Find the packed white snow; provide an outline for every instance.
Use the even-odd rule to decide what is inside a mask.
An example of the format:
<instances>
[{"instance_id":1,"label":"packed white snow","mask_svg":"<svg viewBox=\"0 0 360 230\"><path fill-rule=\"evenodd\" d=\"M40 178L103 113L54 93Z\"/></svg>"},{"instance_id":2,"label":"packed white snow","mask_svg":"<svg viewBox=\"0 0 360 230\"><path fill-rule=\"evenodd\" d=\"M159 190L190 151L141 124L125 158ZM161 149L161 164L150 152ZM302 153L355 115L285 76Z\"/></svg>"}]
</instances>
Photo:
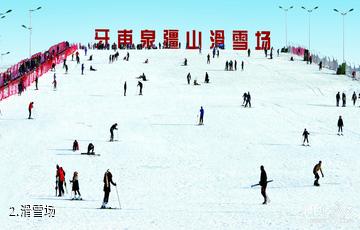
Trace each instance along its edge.
<instances>
[{"instance_id":1,"label":"packed white snow","mask_svg":"<svg viewBox=\"0 0 360 230\"><path fill-rule=\"evenodd\" d=\"M53 71L39 79L39 91L30 86L22 96L15 96L0 102L0 127L1 229L236 229L358 229L360 225L359 142L360 138L359 105L353 106L351 100L352 92L360 93L359 82L324 69L319 71L317 65L308 65L297 58L292 63L288 54L268 60L262 52L252 52L250 59L245 52L220 51L220 57L211 58L211 64L206 64L206 57L211 51L159 50L120 50L119 61L109 64L108 57L113 51L89 51L87 56L81 51L81 63L85 63L85 74L81 76L80 65L68 58L69 72L66 76L61 64L56 67L58 90L52 90ZM103 197L103 177L107 168L111 171L119 193L122 209L106 210L100 209ZM29 218L9 216L15 207L15 214L21 214L21 205L53 205L56 211L55 217ZM261 164L265 167L269 179L275 180L267 188L270 204L263 205L259 187L249 188L259 182ZM55 197L55 183L56 163L65 169L68 194L61 198ZM79 183L83 201L72 201L70 180L74 171L79 171ZM314 187L313 167L320 159L323 163L322 167L325 177L320 179L321 187ZM335 107L335 94L339 91L347 94L347 107ZM137 77L143 73L149 79L144 83L143 96L138 96ZM237 60L238 71L224 71L225 60ZM111 187L109 206L115 208L119 206L115 187ZM91 141L95 146L95 152L102 156L80 155ZM244 109L242 95L249 91L252 97L252 107ZM310 147L301 146L304 127L310 132ZM341 115L344 121L344 136L337 136L337 119ZM109 142L111 124L119 123L115 138L118 142ZM197 126L200 106L205 109L204 126ZM189 72L201 85L187 85L186 76ZM33 120L27 120L29 101L34 101ZM71 152L72 141L79 140L80 152ZM128 87L127 97L122 96L124 80ZM209 73L210 83L204 84L205 71ZM130 61L123 61L126 52L130 52ZM184 58L188 58L188 66L182 66ZM89 72L90 64L99 71ZM245 70L241 72L241 61L245 62ZM94 61L86 61L92 53ZM149 64L143 63L148 58Z\"/></svg>"}]
</instances>

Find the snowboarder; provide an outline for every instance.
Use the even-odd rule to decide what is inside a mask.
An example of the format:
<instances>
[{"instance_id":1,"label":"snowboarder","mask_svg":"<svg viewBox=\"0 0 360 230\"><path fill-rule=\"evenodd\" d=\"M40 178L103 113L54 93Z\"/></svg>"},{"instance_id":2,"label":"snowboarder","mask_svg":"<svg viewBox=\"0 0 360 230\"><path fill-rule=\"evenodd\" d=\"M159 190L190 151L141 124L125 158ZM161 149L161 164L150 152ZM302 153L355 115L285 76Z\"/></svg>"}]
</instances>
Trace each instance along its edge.
<instances>
[{"instance_id":1,"label":"snowboarder","mask_svg":"<svg viewBox=\"0 0 360 230\"><path fill-rule=\"evenodd\" d=\"M76 170L73 175L73 179L69 181L71 182L69 183L72 183L72 191L74 192L74 196L73 200L74 199L82 200L81 195L79 191L79 184L78 177L78 173ZM78 194L78 197L75 196Z\"/></svg>"},{"instance_id":2,"label":"snowboarder","mask_svg":"<svg viewBox=\"0 0 360 230\"><path fill-rule=\"evenodd\" d=\"M342 107L346 107L346 95L343 91L342 96Z\"/></svg>"},{"instance_id":3,"label":"snowboarder","mask_svg":"<svg viewBox=\"0 0 360 230\"><path fill-rule=\"evenodd\" d=\"M323 178L324 176L324 175L321 168L322 161L319 161L319 163L315 165L313 169L313 173L315 177L314 186L320 186L319 182L318 182L320 178L319 173L318 175L318 171L320 171L322 175Z\"/></svg>"},{"instance_id":4,"label":"snowboarder","mask_svg":"<svg viewBox=\"0 0 360 230\"><path fill-rule=\"evenodd\" d=\"M340 98L340 93L339 91L336 95L336 106L338 107L339 106Z\"/></svg>"},{"instance_id":5,"label":"snowboarder","mask_svg":"<svg viewBox=\"0 0 360 230\"><path fill-rule=\"evenodd\" d=\"M203 125L204 110L202 106L201 105L200 114L199 125Z\"/></svg>"},{"instance_id":6,"label":"snowboarder","mask_svg":"<svg viewBox=\"0 0 360 230\"><path fill-rule=\"evenodd\" d=\"M344 127L343 121L341 116L339 116L338 123L337 122L338 128L338 135L343 135L343 125Z\"/></svg>"},{"instance_id":7,"label":"snowboarder","mask_svg":"<svg viewBox=\"0 0 360 230\"><path fill-rule=\"evenodd\" d=\"M309 146L309 142L308 137L310 134L306 129L307 128L305 128L302 135L303 135L304 139L303 142L303 144L304 146L306 141L308 146Z\"/></svg>"},{"instance_id":8,"label":"snowboarder","mask_svg":"<svg viewBox=\"0 0 360 230\"><path fill-rule=\"evenodd\" d=\"M251 107L251 96L249 92L248 92L246 97L246 101L245 106L246 108L249 104L249 107Z\"/></svg>"},{"instance_id":9,"label":"snowboarder","mask_svg":"<svg viewBox=\"0 0 360 230\"><path fill-rule=\"evenodd\" d=\"M84 68L85 70L84 63L82 63L81 68L81 73L83 76L84 72Z\"/></svg>"},{"instance_id":10,"label":"snowboarder","mask_svg":"<svg viewBox=\"0 0 360 230\"><path fill-rule=\"evenodd\" d=\"M90 65L90 71L98 71L91 66L93 65Z\"/></svg>"},{"instance_id":11,"label":"snowboarder","mask_svg":"<svg viewBox=\"0 0 360 230\"><path fill-rule=\"evenodd\" d=\"M56 166L57 170L56 176L58 183L58 197L59 197L63 196L64 192L64 186L65 176L65 172L62 167L59 167L59 165Z\"/></svg>"},{"instance_id":12,"label":"snowboarder","mask_svg":"<svg viewBox=\"0 0 360 230\"><path fill-rule=\"evenodd\" d=\"M261 204L267 204L268 198L266 193L267 183L267 175L263 165L262 164L260 168L261 172L259 184L261 187L261 193L264 199L264 202Z\"/></svg>"},{"instance_id":13,"label":"snowboarder","mask_svg":"<svg viewBox=\"0 0 360 230\"><path fill-rule=\"evenodd\" d=\"M196 86L197 86L201 85L197 82L196 78L193 83L195 87Z\"/></svg>"},{"instance_id":14,"label":"snowboarder","mask_svg":"<svg viewBox=\"0 0 360 230\"><path fill-rule=\"evenodd\" d=\"M74 151L78 151L79 149L79 145L77 140L74 140L73 145L72 151L73 150Z\"/></svg>"},{"instance_id":15,"label":"snowboarder","mask_svg":"<svg viewBox=\"0 0 360 230\"><path fill-rule=\"evenodd\" d=\"M31 119L31 116L34 102L30 102L29 106L28 107L29 114L28 119Z\"/></svg>"},{"instance_id":16,"label":"snowboarder","mask_svg":"<svg viewBox=\"0 0 360 230\"><path fill-rule=\"evenodd\" d=\"M114 130L118 130L117 127L118 124L116 123L112 125L110 129L110 134L111 134L110 138L110 142L114 141Z\"/></svg>"},{"instance_id":17,"label":"snowboarder","mask_svg":"<svg viewBox=\"0 0 360 230\"><path fill-rule=\"evenodd\" d=\"M139 95L143 95L142 94L143 83L139 81L138 80L138 84L136 85L140 87L139 94Z\"/></svg>"},{"instance_id":18,"label":"snowboarder","mask_svg":"<svg viewBox=\"0 0 360 230\"><path fill-rule=\"evenodd\" d=\"M102 208L106 208L107 202L108 204L109 196L109 195L111 191L111 187L110 183L116 186L116 183L112 181L112 175L108 168L108 170L105 172L103 181L104 185L103 189L104 193L103 203L101 207Z\"/></svg>"},{"instance_id":19,"label":"snowboarder","mask_svg":"<svg viewBox=\"0 0 360 230\"><path fill-rule=\"evenodd\" d=\"M207 64L210 64L210 54L208 54L207 57Z\"/></svg>"},{"instance_id":20,"label":"snowboarder","mask_svg":"<svg viewBox=\"0 0 360 230\"><path fill-rule=\"evenodd\" d=\"M127 86L127 84L125 80L124 87L124 96L126 96Z\"/></svg>"},{"instance_id":21,"label":"snowboarder","mask_svg":"<svg viewBox=\"0 0 360 230\"><path fill-rule=\"evenodd\" d=\"M203 82L208 83L209 83L209 76L207 72L206 71L205 77L205 81Z\"/></svg>"},{"instance_id":22,"label":"snowboarder","mask_svg":"<svg viewBox=\"0 0 360 230\"><path fill-rule=\"evenodd\" d=\"M357 98L357 95L354 90L352 97L353 105L355 106Z\"/></svg>"},{"instance_id":23,"label":"snowboarder","mask_svg":"<svg viewBox=\"0 0 360 230\"><path fill-rule=\"evenodd\" d=\"M93 154L95 154L94 149L94 145L91 143L89 143L87 153L88 155Z\"/></svg>"},{"instance_id":24,"label":"snowboarder","mask_svg":"<svg viewBox=\"0 0 360 230\"><path fill-rule=\"evenodd\" d=\"M191 74L189 73L188 72L187 79L188 85L190 85L191 78Z\"/></svg>"}]
</instances>

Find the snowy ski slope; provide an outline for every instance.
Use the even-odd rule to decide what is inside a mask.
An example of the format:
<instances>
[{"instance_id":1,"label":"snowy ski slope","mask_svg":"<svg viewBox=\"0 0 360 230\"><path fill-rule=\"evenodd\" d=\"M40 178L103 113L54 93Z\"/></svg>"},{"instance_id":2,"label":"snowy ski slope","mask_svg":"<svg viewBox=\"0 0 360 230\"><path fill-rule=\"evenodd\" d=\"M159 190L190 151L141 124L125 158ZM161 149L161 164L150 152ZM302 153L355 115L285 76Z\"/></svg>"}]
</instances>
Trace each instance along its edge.
<instances>
[{"instance_id":1,"label":"snowy ski slope","mask_svg":"<svg viewBox=\"0 0 360 230\"><path fill-rule=\"evenodd\" d=\"M108 58L112 51L89 51L87 57L81 56L86 68L85 75L81 75L80 66L68 59L69 74L65 75L61 65L56 68L58 88L55 92L51 83L53 79L51 71L39 80L39 91L33 85L21 96L15 96L0 102L0 127L1 229L231 229L360 229L359 170L360 160L358 147L360 139L359 103L355 108L350 100L353 91L360 93L359 82L326 70L318 71L318 67L297 60L290 62L290 56L282 55L271 60L265 59L263 52L253 52L249 59L244 53L221 51L219 58L211 59L211 65L206 65L206 56L209 51L159 50L130 51L130 62L121 60L127 51L120 51L120 60L109 65ZM122 210L100 210L103 194L103 175L109 168L118 187ZM54 218L35 218L9 217L12 206L19 215L22 204L36 205L53 205L57 211ZM263 205L259 187L249 188L260 180L260 165L264 165L269 178L275 181L267 186L271 204ZM55 167L57 163L65 169L68 194L61 198L55 197ZM79 183L83 201L70 201L72 175L75 170L79 172ZM319 160L323 161L324 178L320 178L321 187L314 187L312 169ZM236 60L240 63L244 59L245 71L224 71L225 60ZM347 108L335 107L335 95L338 91L347 93ZM144 72L149 81L144 82L143 96L138 96L137 77ZM108 143L110 126L116 122L120 125L115 137L119 142ZM252 108L242 108L242 94L249 90L252 96ZM79 155L85 151L89 142L93 143L99 156ZM340 114L344 118L344 136L337 136L337 120ZM301 146L304 127L310 132L310 147ZM205 108L204 126L197 126L197 116L201 105ZM118 207L116 190L113 186L108 206ZM202 84L199 86L187 85L186 78L188 72ZM27 105L34 100L33 120L27 120ZM79 140L80 152L71 151L73 139ZM127 97L123 96L123 81L128 85ZM210 77L210 84L203 84L206 71ZM188 60L188 66L181 66L185 56ZM90 64L99 71L88 72ZM94 54L92 63L86 60L90 54ZM147 57L150 64L143 64Z\"/></svg>"}]
</instances>

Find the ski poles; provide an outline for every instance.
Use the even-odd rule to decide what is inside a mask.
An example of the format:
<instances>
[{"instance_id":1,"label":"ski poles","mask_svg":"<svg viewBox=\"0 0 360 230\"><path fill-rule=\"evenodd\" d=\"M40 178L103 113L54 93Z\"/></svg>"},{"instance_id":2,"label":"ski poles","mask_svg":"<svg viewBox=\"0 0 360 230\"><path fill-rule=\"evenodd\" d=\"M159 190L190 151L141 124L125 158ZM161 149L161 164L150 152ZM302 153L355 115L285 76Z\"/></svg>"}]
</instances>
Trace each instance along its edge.
<instances>
[{"instance_id":1,"label":"ski poles","mask_svg":"<svg viewBox=\"0 0 360 230\"><path fill-rule=\"evenodd\" d=\"M117 186L115 186L118 200L119 205L119 209L121 209L121 205L118 192Z\"/></svg>"}]
</instances>

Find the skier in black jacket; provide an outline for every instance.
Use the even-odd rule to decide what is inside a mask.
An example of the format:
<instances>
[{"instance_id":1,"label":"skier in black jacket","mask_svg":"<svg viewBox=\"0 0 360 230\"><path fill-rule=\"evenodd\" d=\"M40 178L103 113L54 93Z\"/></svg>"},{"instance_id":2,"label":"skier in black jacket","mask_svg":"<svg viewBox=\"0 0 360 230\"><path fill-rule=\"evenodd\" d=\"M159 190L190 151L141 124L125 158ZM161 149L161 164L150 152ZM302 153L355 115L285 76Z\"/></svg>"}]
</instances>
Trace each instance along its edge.
<instances>
[{"instance_id":1,"label":"skier in black jacket","mask_svg":"<svg viewBox=\"0 0 360 230\"><path fill-rule=\"evenodd\" d=\"M114 130L118 130L117 127L118 124L116 123L112 125L110 129L110 135L111 133L110 142L114 141L114 132L113 134Z\"/></svg>"},{"instance_id":2,"label":"skier in black jacket","mask_svg":"<svg viewBox=\"0 0 360 230\"><path fill-rule=\"evenodd\" d=\"M355 106L357 98L357 96L355 92L353 92L352 99L354 107Z\"/></svg>"},{"instance_id":3,"label":"skier in black jacket","mask_svg":"<svg viewBox=\"0 0 360 230\"><path fill-rule=\"evenodd\" d=\"M339 106L340 98L340 93L339 91L336 95L336 106L338 107Z\"/></svg>"},{"instance_id":4,"label":"skier in black jacket","mask_svg":"<svg viewBox=\"0 0 360 230\"><path fill-rule=\"evenodd\" d=\"M140 95L142 95L142 91L143 85L140 81L138 81L138 85L136 85L140 87L139 94Z\"/></svg>"},{"instance_id":5,"label":"skier in black jacket","mask_svg":"<svg viewBox=\"0 0 360 230\"><path fill-rule=\"evenodd\" d=\"M346 107L346 95L343 91L342 96L342 107Z\"/></svg>"},{"instance_id":6,"label":"skier in black jacket","mask_svg":"<svg viewBox=\"0 0 360 230\"><path fill-rule=\"evenodd\" d=\"M259 184L261 187L261 193L264 198L264 200L263 204L266 204L268 200L267 193L266 195L267 180L267 176L266 172L264 168L265 167L261 165L260 169L261 171L260 181Z\"/></svg>"},{"instance_id":7,"label":"skier in black jacket","mask_svg":"<svg viewBox=\"0 0 360 230\"><path fill-rule=\"evenodd\" d=\"M126 96L127 86L127 84L125 80L124 87L124 96Z\"/></svg>"},{"instance_id":8,"label":"skier in black jacket","mask_svg":"<svg viewBox=\"0 0 360 230\"><path fill-rule=\"evenodd\" d=\"M338 135L340 135L340 132L342 136L343 134L343 125L344 127L343 121L341 116L339 116L338 123L337 122L338 128Z\"/></svg>"},{"instance_id":9,"label":"skier in black jacket","mask_svg":"<svg viewBox=\"0 0 360 230\"><path fill-rule=\"evenodd\" d=\"M103 178L104 185L103 189L104 193L103 203L101 207L102 208L106 208L107 202L108 204L109 195L111 191L111 187L110 183L116 186L116 183L112 181L112 175L108 168L104 175L104 180Z\"/></svg>"},{"instance_id":10,"label":"skier in black jacket","mask_svg":"<svg viewBox=\"0 0 360 230\"><path fill-rule=\"evenodd\" d=\"M304 146L306 141L308 146L309 144L308 136L311 134L306 130L306 129L305 127L303 134L302 134L304 138L303 143Z\"/></svg>"}]
</instances>

